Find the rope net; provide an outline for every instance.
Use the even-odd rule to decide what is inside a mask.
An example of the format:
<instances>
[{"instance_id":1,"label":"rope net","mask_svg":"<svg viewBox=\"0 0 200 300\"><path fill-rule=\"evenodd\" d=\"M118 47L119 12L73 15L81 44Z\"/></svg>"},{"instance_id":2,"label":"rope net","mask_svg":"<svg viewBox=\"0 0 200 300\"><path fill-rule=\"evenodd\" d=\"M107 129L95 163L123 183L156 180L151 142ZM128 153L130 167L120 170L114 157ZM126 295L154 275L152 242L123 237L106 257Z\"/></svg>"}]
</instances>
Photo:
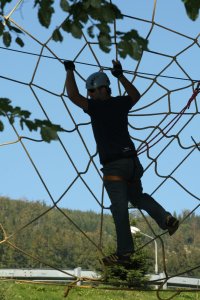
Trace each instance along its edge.
<instances>
[{"instance_id":1,"label":"rope net","mask_svg":"<svg viewBox=\"0 0 200 300\"><path fill-rule=\"evenodd\" d=\"M64 41L61 46L53 44L51 35L44 43L30 31L26 29L15 21L14 15L17 8L24 1L19 1L12 11L4 18L23 31L31 48L33 44L38 53L9 49L5 50L1 46L1 51L14 56L23 54L27 62L34 56L31 73L23 79L0 75L1 81L5 81L10 84L15 93L19 93L23 90L35 101L30 104L33 113L38 114L44 115L46 119L61 125L65 128L65 132L59 135L55 146L46 145L34 134L24 135L17 125L9 123L17 139L7 142L3 142L0 146L11 149L14 144L20 145L33 169L38 180L37 184L42 185L52 204L49 208L37 216L28 220L23 226L8 234L4 228L4 224L0 224L4 239L0 242L1 246L5 244L53 269L58 269L37 257L17 247L11 240L28 227L55 208L90 242L102 257L103 254L103 220L104 212L110 208L107 196L102 185L102 178L95 144L91 135L91 126L88 117L78 108L71 104L65 92L65 76L60 55L61 48L65 47ZM181 201L186 198L183 208L188 200L193 207L181 222L184 222L195 211L199 208L199 198L197 194L197 184L192 175L189 179L187 175L189 170L198 171L195 162L199 157L199 145L195 130L199 124L199 112L197 95L199 91L198 78L194 79L195 74L191 68L199 69L199 34L195 37L191 37L155 22L157 2L155 0L152 10L151 20L139 18L124 14L124 24L130 28L144 25L144 35L150 42L151 50L145 51L138 62L127 59L127 65L122 61L124 73L137 87L142 94L142 98L129 114L129 132L138 150L142 164L145 168L144 182L150 182L149 187L144 184L144 189L149 188L151 195L156 194L156 200L162 204L162 197L169 197L169 191L173 189L173 198L169 202L169 211L173 206L173 201ZM114 57L119 60L116 37L114 38L111 53L103 55L103 59L99 59L101 55L97 42L88 40L87 36L83 32L83 38L78 41L73 39L73 43L78 50L76 56L74 49L69 48L72 37L66 40L66 58L75 61L77 79L80 90L84 88L87 76L101 69L110 77L110 61ZM99 242L97 243L75 223L73 219L62 210L62 201L67 201L68 205L76 200L72 190L80 190L86 206L90 207L91 203L85 199L92 199L101 214L99 234ZM66 169L66 177L57 179L58 172L53 172L54 185L58 183L59 187L56 194L44 171L46 161L44 157L49 150L54 157L59 156L63 163L56 168ZM163 238L164 233L158 235L154 230L144 214L140 212L145 219L155 239L141 246L143 247L157 239L161 241L163 258L162 260L165 277L164 282L158 289L158 297L164 283L176 275L168 276ZM175 55L171 55L168 51L157 52L157 48L161 47L162 42L165 48L165 42L172 44L175 39L183 41L182 48L176 46ZM112 90L121 95L125 93L119 83L112 81ZM95 280L90 278L80 278L61 270L61 272L74 276L74 283L81 280ZM160 44L153 42L161 30L163 40ZM186 63L184 55L188 54L194 59ZM121 24L115 23L113 27L114 37L117 29ZM61 80L54 77L55 70L62 75ZM148 63L151 67L150 73L144 66ZM38 160L38 156L43 157L44 163ZM48 85L45 75L48 71ZM63 19L57 29L61 28ZM186 269L183 274L191 270ZM72 145L78 145L75 149ZM199 263L195 268L200 267ZM156 47L151 47L151 43Z\"/></svg>"}]
</instances>

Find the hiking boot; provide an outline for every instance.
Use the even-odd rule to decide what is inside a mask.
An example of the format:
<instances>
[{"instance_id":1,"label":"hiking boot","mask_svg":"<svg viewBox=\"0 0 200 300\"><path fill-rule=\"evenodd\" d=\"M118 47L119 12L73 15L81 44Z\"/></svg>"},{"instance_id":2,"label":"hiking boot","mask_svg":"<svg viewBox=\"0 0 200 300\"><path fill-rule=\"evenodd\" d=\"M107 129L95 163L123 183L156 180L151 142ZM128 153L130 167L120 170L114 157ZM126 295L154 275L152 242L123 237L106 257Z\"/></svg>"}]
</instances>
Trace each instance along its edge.
<instances>
[{"instance_id":1,"label":"hiking boot","mask_svg":"<svg viewBox=\"0 0 200 300\"><path fill-rule=\"evenodd\" d=\"M170 236L174 234L178 228L179 226L179 220L178 220L174 217L172 215L168 215L166 219L166 226L168 230Z\"/></svg>"},{"instance_id":2,"label":"hiking boot","mask_svg":"<svg viewBox=\"0 0 200 300\"><path fill-rule=\"evenodd\" d=\"M102 259L103 264L106 266L111 266L118 265L127 266L131 264L131 257L132 253L120 254L115 253L113 254L112 254L103 258Z\"/></svg>"}]
</instances>

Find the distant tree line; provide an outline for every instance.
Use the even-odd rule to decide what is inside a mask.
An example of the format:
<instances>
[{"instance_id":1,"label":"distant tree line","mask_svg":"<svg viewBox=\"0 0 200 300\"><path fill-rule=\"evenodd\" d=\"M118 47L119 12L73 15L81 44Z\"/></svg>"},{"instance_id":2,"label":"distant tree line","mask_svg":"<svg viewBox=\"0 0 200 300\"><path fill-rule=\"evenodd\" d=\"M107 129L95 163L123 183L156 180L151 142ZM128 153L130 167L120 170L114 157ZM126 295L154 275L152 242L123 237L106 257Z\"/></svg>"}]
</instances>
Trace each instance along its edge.
<instances>
[{"instance_id":1,"label":"distant tree line","mask_svg":"<svg viewBox=\"0 0 200 300\"><path fill-rule=\"evenodd\" d=\"M14 249L7 243L0 243L0 268L46 268L46 263L62 269L72 269L80 266L84 269L97 270L101 268L98 258L99 254L95 246L62 214L55 208L47 213L12 237L9 241L21 249L38 258L41 262L35 260ZM181 224L180 228L172 238L167 233L162 237L164 244L166 264L168 273L172 275L194 268L194 270L184 274L187 276L200 276L200 268L196 268L200 263L200 251L199 247L200 243L200 216L193 214ZM40 202L31 202L23 200L13 200L4 197L0 197L0 223L8 236L50 208L44 203ZM63 212L73 220L77 225L96 245L100 246L100 215L92 211L82 212L84 211L63 209ZM103 232L102 236L103 246L103 252L108 253L113 251L115 247L115 232L112 216L106 213L103 220ZM141 231L149 235L153 235L148 225L138 212L134 210L130 214L131 224L138 227ZM149 274L154 272L154 264L155 260L154 243L152 242L145 247L145 256L148 261L148 268L146 265L146 270ZM163 272L163 258L162 247L158 238L158 260L159 272ZM151 218L147 217L148 221L157 234L162 233ZM139 247L150 241L149 239L139 234ZM189 212L185 211L177 217L182 221ZM4 240L4 234L2 228L0 231L0 240Z\"/></svg>"}]
</instances>

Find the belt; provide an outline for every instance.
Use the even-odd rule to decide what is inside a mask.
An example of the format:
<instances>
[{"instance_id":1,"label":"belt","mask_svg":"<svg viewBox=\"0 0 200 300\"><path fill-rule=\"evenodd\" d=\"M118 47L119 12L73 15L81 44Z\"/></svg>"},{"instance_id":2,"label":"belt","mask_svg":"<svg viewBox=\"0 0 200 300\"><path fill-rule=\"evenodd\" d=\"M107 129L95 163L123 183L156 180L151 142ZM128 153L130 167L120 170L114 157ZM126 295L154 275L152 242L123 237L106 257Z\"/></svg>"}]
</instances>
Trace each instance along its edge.
<instances>
[{"instance_id":1,"label":"belt","mask_svg":"<svg viewBox=\"0 0 200 300\"><path fill-rule=\"evenodd\" d=\"M108 180L109 181L124 181L125 180L122 176L112 175L104 175L103 178L104 181Z\"/></svg>"},{"instance_id":2,"label":"belt","mask_svg":"<svg viewBox=\"0 0 200 300\"><path fill-rule=\"evenodd\" d=\"M131 180L126 180L124 177L115 175L104 175L103 177L103 181L126 181L128 185L129 185L135 181L135 179L134 179L130 181Z\"/></svg>"}]
</instances>

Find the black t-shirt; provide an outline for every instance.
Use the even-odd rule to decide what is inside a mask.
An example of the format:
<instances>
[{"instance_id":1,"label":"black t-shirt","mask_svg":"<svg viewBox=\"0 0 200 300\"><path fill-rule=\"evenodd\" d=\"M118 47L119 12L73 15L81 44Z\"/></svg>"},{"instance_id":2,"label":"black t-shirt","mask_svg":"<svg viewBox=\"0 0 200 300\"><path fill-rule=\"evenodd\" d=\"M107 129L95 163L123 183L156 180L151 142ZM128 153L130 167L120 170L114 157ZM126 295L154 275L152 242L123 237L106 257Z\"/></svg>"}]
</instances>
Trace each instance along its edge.
<instances>
[{"instance_id":1,"label":"black t-shirt","mask_svg":"<svg viewBox=\"0 0 200 300\"><path fill-rule=\"evenodd\" d=\"M84 112L89 114L91 118L92 127L98 150L101 164L116 160L125 157L129 157L135 154L135 148L133 143L129 135L128 128L128 113L131 108L133 104L131 97L127 96L119 96L117 97L111 97L108 99L103 101L101 100L96 100L92 99L88 100L88 110Z\"/></svg>"}]
</instances>

